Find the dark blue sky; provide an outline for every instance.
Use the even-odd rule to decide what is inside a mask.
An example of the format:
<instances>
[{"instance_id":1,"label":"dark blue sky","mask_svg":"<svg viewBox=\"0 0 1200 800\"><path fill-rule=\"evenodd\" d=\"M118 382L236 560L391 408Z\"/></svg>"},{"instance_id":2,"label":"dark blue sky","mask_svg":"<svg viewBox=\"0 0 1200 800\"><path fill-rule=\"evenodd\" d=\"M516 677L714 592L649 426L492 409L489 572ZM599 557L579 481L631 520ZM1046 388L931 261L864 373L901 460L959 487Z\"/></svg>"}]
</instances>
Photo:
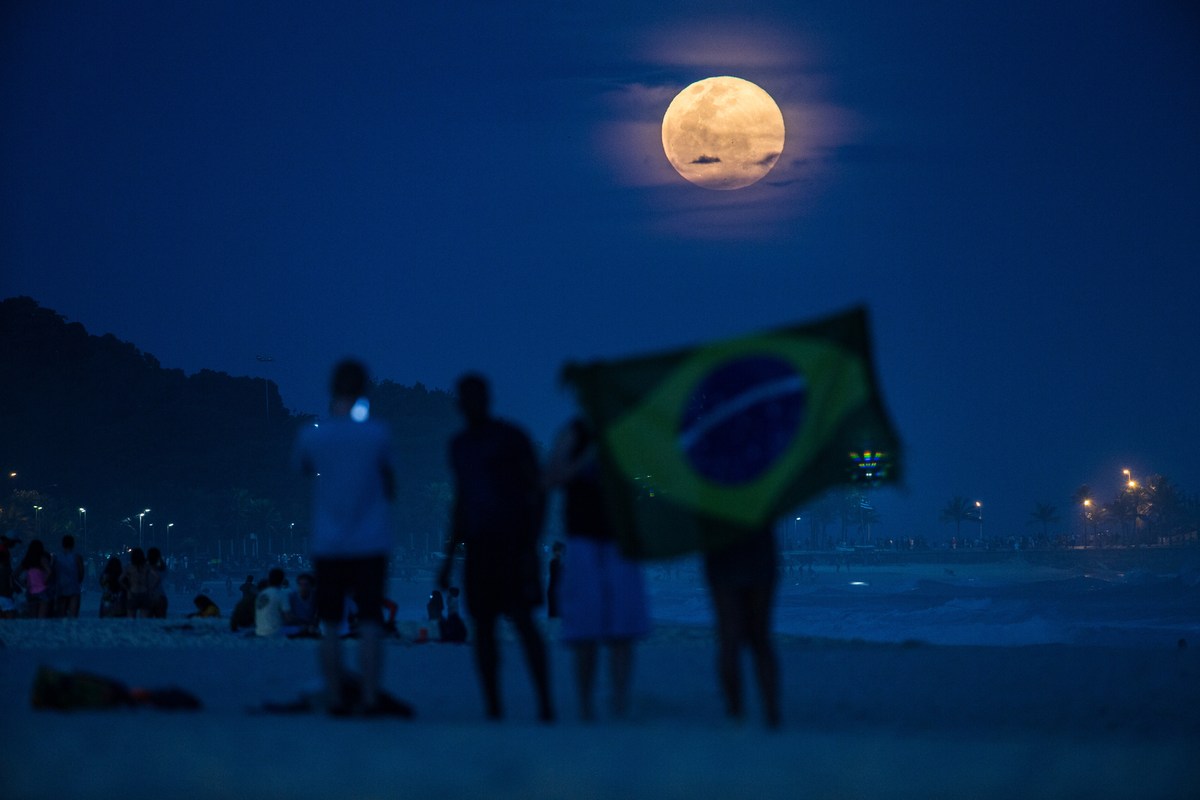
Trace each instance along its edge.
<instances>
[{"instance_id":1,"label":"dark blue sky","mask_svg":"<svg viewBox=\"0 0 1200 800\"><path fill-rule=\"evenodd\" d=\"M362 355L380 378L446 388L468 367L493 376L499 409L547 440L573 407L556 376L565 360L640 354L801 321L864 301L871 309L884 396L908 445L907 489L880 491L881 535L948 535L937 514L952 494L983 501L992 533L1023 534L1035 501L1055 503L1066 518L1071 491L1088 482L1106 499L1118 491L1122 468L1166 474L1189 491L1200 490L1200 349L1197 345L1200 247L1200 21L1189 3L744 2L728 3L435 3L10 2L0 12L0 296L29 295L98 334L113 332L173 367L266 376L277 381L289 408L321 412L327 367L344 353ZM687 83L715 74L735 74L765 87L783 108L789 136L780 163L764 182L737 192L711 192L683 182L663 157L657 129L669 99Z\"/></svg>"}]
</instances>

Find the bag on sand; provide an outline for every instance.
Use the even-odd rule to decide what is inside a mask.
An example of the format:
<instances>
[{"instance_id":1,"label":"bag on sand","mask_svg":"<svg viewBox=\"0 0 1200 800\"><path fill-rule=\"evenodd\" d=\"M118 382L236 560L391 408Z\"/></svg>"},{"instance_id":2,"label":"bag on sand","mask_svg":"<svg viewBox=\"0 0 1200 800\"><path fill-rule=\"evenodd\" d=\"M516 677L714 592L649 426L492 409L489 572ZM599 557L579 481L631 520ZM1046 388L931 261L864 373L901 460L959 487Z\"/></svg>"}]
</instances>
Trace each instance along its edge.
<instances>
[{"instance_id":1,"label":"bag on sand","mask_svg":"<svg viewBox=\"0 0 1200 800\"><path fill-rule=\"evenodd\" d=\"M41 710L99 710L130 707L147 707L165 710L196 710L201 708L201 702L193 695L176 687L157 689L129 688L119 681L83 671L68 672L41 665L35 674L31 699L33 708Z\"/></svg>"}]
</instances>

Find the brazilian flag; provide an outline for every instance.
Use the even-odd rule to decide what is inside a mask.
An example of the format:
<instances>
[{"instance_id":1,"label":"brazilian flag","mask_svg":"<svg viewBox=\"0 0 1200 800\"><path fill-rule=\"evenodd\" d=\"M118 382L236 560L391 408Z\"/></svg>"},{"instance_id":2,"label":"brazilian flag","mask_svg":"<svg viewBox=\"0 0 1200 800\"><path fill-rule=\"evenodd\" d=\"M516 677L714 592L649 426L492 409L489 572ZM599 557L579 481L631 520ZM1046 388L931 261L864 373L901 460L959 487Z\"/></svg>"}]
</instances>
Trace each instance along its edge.
<instances>
[{"instance_id":1,"label":"brazilian flag","mask_svg":"<svg viewBox=\"0 0 1200 800\"><path fill-rule=\"evenodd\" d=\"M831 485L860 481L871 483L898 479L900 443L879 397L871 358L866 309L856 308L824 320L680 351L619 361L565 365L561 379L573 388L596 433L604 491L612 522L628 555L640 558L660 558L720 548L763 528Z\"/></svg>"}]
</instances>

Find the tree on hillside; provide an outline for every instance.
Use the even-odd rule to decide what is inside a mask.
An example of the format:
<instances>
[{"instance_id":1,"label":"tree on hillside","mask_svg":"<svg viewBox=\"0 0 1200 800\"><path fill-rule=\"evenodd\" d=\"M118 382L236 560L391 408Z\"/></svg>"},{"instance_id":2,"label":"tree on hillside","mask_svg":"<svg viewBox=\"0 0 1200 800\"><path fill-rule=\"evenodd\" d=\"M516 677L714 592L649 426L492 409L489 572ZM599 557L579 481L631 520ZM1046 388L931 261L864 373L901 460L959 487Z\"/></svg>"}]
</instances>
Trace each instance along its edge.
<instances>
[{"instance_id":1,"label":"tree on hillside","mask_svg":"<svg viewBox=\"0 0 1200 800\"><path fill-rule=\"evenodd\" d=\"M940 514L941 523L953 522L956 527L956 537L961 539L961 524L973 518L974 505L963 496L954 496L942 510Z\"/></svg>"}]
</instances>

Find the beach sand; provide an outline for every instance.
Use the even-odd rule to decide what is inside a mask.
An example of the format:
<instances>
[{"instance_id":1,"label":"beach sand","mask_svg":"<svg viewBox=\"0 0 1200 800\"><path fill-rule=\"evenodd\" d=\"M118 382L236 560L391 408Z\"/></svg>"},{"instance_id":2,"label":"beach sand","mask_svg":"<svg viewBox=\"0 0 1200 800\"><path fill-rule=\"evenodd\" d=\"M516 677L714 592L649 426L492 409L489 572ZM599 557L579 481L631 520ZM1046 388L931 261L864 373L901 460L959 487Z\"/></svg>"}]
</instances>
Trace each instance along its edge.
<instances>
[{"instance_id":1,"label":"beach sand","mask_svg":"<svg viewBox=\"0 0 1200 800\"><path fill-rule=\"evenodd\" d=\"M486 724L467 646L393 643L386 653L386 687L418 708L416 720L335 720L316 715L264 716L247 712L264 701L294 698L315 677L315 642L264 641L231 636L219 619L194 631L165 631L163 622L115 620L13 621L4 627L82 629L68 638L101 645L35 647L24 637L6 636L0 670L5 797L9 798L150 796L397 797L733 797L857 796L1194 797L1200 788L1200 652L1195 648L1157 650L1049 645L1018 647L903 645L783 637L779 645L785 684L785 729L772 734L760 726L752 689L751 717L738 725L723 718L714 686L712 641L705 630L661 627L638 651L635 703L629 720L577 722L569 677L569 654L554 646L552 663L561 722L549 727L534 722L532 694L515 643L505 644L503 677L508 719ZM206 708L198 712L123 711L53 712L31 710L28 693L38 664L92 671L143 687L178 685L200 696Z\"/></svg>"},{"instance_id":2,"label":"beach sand","mask_svg":"<svg viewBox=\"0 0 1200 800\"><path fill-rule=\"evenodd\" d=\"M1193 798L1200 794L1200 641L1181 648L1174 631L1141 633L1124 645L1039 641L1046 629L1063 630L1048 603L1037 604L1038 625L1014 618L1010 600L937 599L933 617L925 599L904 616L892 610L890 642L854 636L856 624L875 635L880 625L855 623L855 615L887 616L858 594L843 603L840 585L818 594L798 581L781 593L781 627L796 630L806 615L823 628L840 619L848 636L778 634L784 689L784 728L770 733L761 723L748 662L745 670L749 716L739 723L724 718L716 688L711 627L699 621L703 595L693 581L679 580L655 591L656 629L637 649L633 707L628 719L581 723L576 712L569 651L557 641L556 623L547 624L559 721L550 727L535 722L533 695L517 645L507 630L502 669L506 721L485 722L469 646L414 642L420 623L408 618L386 648L385 687L417 708L415 720L332 719L316 714L285 716L250 713L264 702L291 700L316 683L316 641L263 640L230 634L227 619L198 620L182 631L183 619L0 621L0 793L4 798L89 797L495 797L508 798L1079 797ZM144 687L180 686L202 699L203 711L34 711L29 700L35 670L40 664L92 672ZM906 625L954 627L965 606L971 616L960 624L981 642L994 637L977 633L995 615L994 632L1018 627L1034 644L932 644L906 638ZM855 572L876 592L900 579L882 570ZM427 584L398 587L405 609L418 608ZM987 570L964 577L960 593L985 582ZM877 598L890 610L912 593L895 592ZM905 579L940 574L925 567Z\"/></svg>"}]
</instances>

